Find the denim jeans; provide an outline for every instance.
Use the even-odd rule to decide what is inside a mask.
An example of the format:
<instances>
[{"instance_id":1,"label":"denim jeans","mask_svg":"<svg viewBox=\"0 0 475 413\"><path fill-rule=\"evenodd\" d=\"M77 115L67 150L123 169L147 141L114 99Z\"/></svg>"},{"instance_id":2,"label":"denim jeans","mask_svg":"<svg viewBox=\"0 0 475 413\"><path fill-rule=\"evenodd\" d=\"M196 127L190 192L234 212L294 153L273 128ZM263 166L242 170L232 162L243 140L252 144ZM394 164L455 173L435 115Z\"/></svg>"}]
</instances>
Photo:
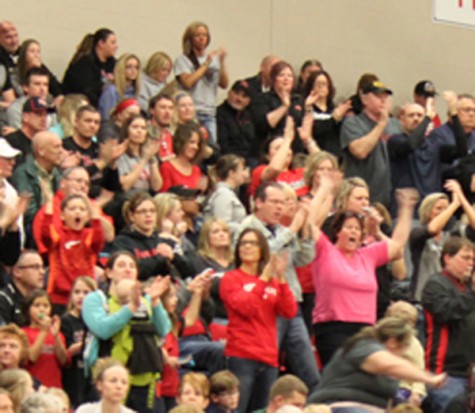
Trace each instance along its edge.
<instances>
[{"instance_id":1,"label":"denim jeans","mask_svg":"<svg viewBox=\"0 0 475 413\"><path fill-rule=\"evenodd\" d=\"M278 377L278 369L267 364L248 359L233 357L227 357L227 368L237 376L240 382L240 394L239 405L237 410L241 413L251 412L267 407L270 389L272 385Z\"/></svg>"},{"instance_id":2,"label":"denim jeans","mask_svg":"<svg viewBox=\"0 0 475 413\"><path fill-rule=\"evenodd\" d=\"M430 404L431 409L431 413L444 413L447 407L451 400L462 393L467 392L468 386L468 379L466 378L449 376L445 384L441 387L437 389L429 389L427 399L425 402Z\"/></svg>"},{"instance_id":3,"label":"denim jeans","mask_svg":"<svg viewBox=\"0 0 475 413\"><path fill-rule=\"evenodd\" d=\"M179 339L180 357L184 357L191 355L194 362L194 369L201 371L205 371L211 375L223 369L224 365L224 343L210 340L205 336L194 336L183 337Z\"/></svg>"},{"instance_id":4,"label":"denim jeans","mask_svg":"<svg viewBox=\"0 0 475 413\"><path fill-rule=\"evenodd\" d=\"M208 130L209 134L209 138L211 142L217 145L217 126L216 119L215 115L213 115L206 113L202 113L198 112L196 115L198 119L202 126L203 126Z\"/></svg>"},{"instance_id":5,"label":"denim jeans","mask_svg":"<svg viewBox=\"0 0 475 413\"><path fill-rule=\"evenodd\" d=\"M297 376L308 386L310 394L315 389L321 378L318 369L307 329L301 315L288 319L279 316L277 320L279 349L285 352L291 372Z\"/></svg>"}]
</instances>

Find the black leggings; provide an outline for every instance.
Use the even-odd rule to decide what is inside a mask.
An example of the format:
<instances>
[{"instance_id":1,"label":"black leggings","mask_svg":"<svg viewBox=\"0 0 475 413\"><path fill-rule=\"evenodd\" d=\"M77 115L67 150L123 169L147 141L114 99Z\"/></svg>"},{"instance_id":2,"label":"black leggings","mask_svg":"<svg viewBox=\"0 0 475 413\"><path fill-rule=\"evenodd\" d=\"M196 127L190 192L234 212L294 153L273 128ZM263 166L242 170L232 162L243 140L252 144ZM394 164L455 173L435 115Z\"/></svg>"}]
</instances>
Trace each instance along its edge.
<instances>
[{"instance_id":1,"label":"black leggings","mask_svg":"<svg viewBox=\"0 0 475 413\"><path fill-rule=\"evenodd\" d=\"M314 324L315 338L315 342L322 365L325 366L330 360L333 355L345 342L349 338L358 332L360 329L369 325L364 323L357 323L333 321L331 322L327 322Z\"/></svg>"}]
</instances>

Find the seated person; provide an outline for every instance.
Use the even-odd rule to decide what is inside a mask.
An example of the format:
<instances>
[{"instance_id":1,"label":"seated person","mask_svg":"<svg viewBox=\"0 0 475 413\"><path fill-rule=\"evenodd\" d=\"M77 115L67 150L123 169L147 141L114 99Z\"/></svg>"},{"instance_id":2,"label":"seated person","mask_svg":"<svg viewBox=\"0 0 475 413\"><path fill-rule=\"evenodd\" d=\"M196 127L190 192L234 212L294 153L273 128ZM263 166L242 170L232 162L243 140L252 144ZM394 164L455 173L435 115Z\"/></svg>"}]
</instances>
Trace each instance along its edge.
<instances>
[{"instance_id":1,"label":"seated person","mask_svg":"<svg viewBox=\"0 0 475 413\"><path fill-rule=\"evenodd\" d=\"M47 129L47 114L49 109L46 103L43 99L35 97L26 99L23 107L23 111L21 117L21 126L15 131L7 135L6 139L10 145L22 153L16 158L16 167L20 166L32 152L32 140L34 135Z\"/></svg>"},{"instance_id":2,"label":"seated person","mask_svg":"<svg viewBox=\"0 0 475 413\"><path fill-rule=\"evenodd\" d=\"M73 60L69 65L66 71L63 81L63 90L65 94L74 93L84 94L92 105L97 107L100 96L105 83L111 79L116 61L114 57L117 49L117 38L114 32L106 28L101 28L92 35L88 35L89 40L92 40L92 46L88 53L83 54L75 62L73 56Z\"/></svg>"},{"instance_id":3,"label":"seated person","mask_svg":"<svg viewBox=\"0 0 475 413\"><path fill-rule=\"evenodd\" d=\"M206 409L206 413L237 413L237 409L239 400L239 380L233 373L228 370L224 370L213 374L210 378L210 400L211 402Z\"/></svg>"},{"instance_id":4,"label":"seated person","mask_svg":"<svg viewBox=\"0 0 475 413\"><path fill-rule=\"evenodd\" d=\"M36 97L41 98L44 102L47 102L48 97L49 77L47 70L40 68L30 68L28 71L24 80L24 84L22 84L24 95L18 98L13 102L10 105L7 110L7 116L8 124L11 128L16 129L21 127L22 119L22 109L28 98ZM48 126L54 125L57 121L56 116L50 115L47 120ZM50 106L46 103L45 103L45 106Z\"/></svg>"}]
</instances>

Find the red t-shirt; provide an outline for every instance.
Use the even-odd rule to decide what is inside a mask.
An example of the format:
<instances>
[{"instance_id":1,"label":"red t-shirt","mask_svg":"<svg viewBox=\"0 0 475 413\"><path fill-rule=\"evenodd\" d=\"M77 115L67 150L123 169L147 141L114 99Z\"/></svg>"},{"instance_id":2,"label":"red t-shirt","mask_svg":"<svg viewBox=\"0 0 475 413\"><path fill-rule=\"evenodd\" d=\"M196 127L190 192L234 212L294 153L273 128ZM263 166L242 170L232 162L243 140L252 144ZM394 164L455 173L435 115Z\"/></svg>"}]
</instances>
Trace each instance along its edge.
<instances>
[{"instance_id":1,"label":"red t-shirt","mask_svg":"<svg viewBox=\"0 0 475 413\"><path fill-rule=\"evenodd\" d=\"M160 171L163 181L161 192L166 192L170 188L174 186L182 185L187 188L192 189L198 189L201 176L201 172L199 168L195 165L192 166L192 173L188 176L183 174L177 170L173 164L169 161L168 161L161 164Z\"/></svg>"},{"instance_id":2,"label":"red t-shirt","mask_svg":"<svg viewBox=\"0 0 475 413\"><path fill-rule=\"evenodd\" d=\"M37 361L33 363L29 362L27 366L27 369L29 373L47 387L55 387L62 388L62 381L61 366L59 361L54 353L54 347L55 341L53 335L49 332L48 332ZM35 327L22 327L23 331L26 333L30 347L34 344L41 330ZM64 346L66 345L64 336L60 332L59 337Z\"/></svg>"},{"instance_id":3,"label":"red t-shirt","mask_svg":"<svg viewBox=\"0 0 475 413\"><path fill-rule=\"evenodd\" d=\"M278 315L289 318L294 317L297 312L297 305L294 297L287 283L283 284L279 283L277 279L273 279L268 283L261 280L256 276L248 274L240 269L236 269L225 273L220 284L220 295L228 312L229 322L227 331L228 337L224 355L254 360L276 367L278 366L278 350L276 320Z\"/></svg>"},{"instance_id":4,"label":"red t-shirt","mask_svg":"<svg viewBox=\"0 0 475 413\"><path fill-rule=\"evenodd\" d=\"M170 397L175 398L178 394L178 390L180 382L179 374L177 369L173 368L169 365L165 364L163 368L162 375L161 394L166 397ZM167 352L169 356L178 357L179 355L179 342L177 337L171 331L165 338L164 348Z\"/></svg>"},{"instance_id":5,"label":"red t-shirt","mask_svg":"<svg viewBox=\"0 0 475 413\"><path fill-rule=\"evenodd\" d=\"M308 188L305 184L304 177L304 168L298 168L281 172L273 181L287 183L295 190L296 194L300 197L306 195L308 192ZM252 197L259 186L262 182L261 177L264 170L268 165L260 165L253 170L252 175L249 191Z\"/></svg>"}]
</instances>

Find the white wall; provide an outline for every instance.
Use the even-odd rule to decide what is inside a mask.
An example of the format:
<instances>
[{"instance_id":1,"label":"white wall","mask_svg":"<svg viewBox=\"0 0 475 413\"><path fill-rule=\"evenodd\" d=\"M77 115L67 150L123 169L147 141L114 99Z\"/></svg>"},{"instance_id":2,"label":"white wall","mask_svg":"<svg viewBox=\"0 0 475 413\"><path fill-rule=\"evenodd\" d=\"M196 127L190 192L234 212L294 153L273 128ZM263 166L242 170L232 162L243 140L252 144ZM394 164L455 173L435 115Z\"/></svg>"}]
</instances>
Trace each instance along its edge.
<instances>
[{"instance_id":1,"label":"white wall","mask_svg":"<svg viewBox=\"0 0 475 413\"><path fill-rule=\"evenodd\" d=\"M474 31L468 28L437 24L432 22L432 0L167 0L113 0L23 0L19 1L2 1L2 18L11 20L17 24L22 40L32 36L42 43L44 61L60 78L77 44L85 33L104 26L113 29L119 37L120 52L134 52L145 61L152 52L162 49L175 58L181 51L181 36L187 24L194 20L203 20L210 26L212 37L212 48L223 46L229 50L228 65L232 80L256 73L261 57L273 52L289 61L297 68L306 59L312 57L319 58L332 75L340 97L351 94L360 75L367 71L374 72L395 91L394 102L399 105L410 98L414 84L419 80L428 78L434 81L438 90L451 88L458 92L473 92L473 76L475 64L473 45Z\"/></svg>"}]
</instances>

